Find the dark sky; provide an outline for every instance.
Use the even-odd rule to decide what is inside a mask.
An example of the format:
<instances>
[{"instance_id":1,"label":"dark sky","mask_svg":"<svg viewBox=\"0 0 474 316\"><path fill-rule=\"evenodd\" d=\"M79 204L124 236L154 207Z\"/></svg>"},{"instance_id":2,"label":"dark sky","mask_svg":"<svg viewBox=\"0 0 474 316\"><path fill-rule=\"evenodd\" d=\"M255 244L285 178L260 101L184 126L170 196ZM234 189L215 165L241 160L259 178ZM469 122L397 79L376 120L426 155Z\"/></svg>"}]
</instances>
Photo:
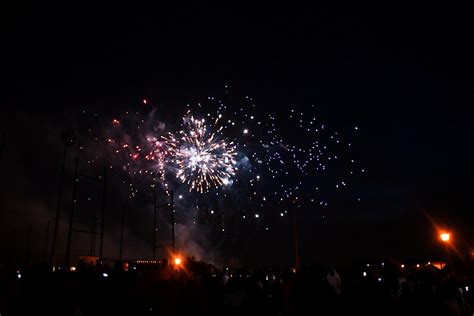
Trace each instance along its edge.
<instances>
[{"instance_id":1,"label":"dark sky","mask_svg":"<svg viewBox=\"0 0 474 316\"><path fill-rule=\"evenodd\" d=\"M49 7L26 7L3 10L1 20L1 61L2 65L1 128L6 134L6 146L0 163L2 196L2 234L10 237L12 229L18 229L14 248L23 251L28 222L33 222L39 240L45 228L45 218L53 215L61 149L58 133L77 110L85 106L106 113L123 110L129 104L143 98L154 100L164 107L192 101L221 91L226 83L237 93L252 95L264 109L275 110L295 105L317 104L323 117L331 124L342 127L356 122L360 128L357 153L368 171L358 185L360 195L368 202L356 210L333 210L324 221L303 213L299 215L302 256L305 261L341 262L380 256L402 257L437 255L434 231L428 216L456 231L460 248L467 249L471 242L473 180L473 50L471 44L473 22L465 7L358 7L354 8L288 7L250 7L230 8L195 5L187 7ZM291 262L291 229L286 223L277 228L279 239L274 235L256 235L243 256L225 252L245 263Z\"/></svg>"}]
</instances>

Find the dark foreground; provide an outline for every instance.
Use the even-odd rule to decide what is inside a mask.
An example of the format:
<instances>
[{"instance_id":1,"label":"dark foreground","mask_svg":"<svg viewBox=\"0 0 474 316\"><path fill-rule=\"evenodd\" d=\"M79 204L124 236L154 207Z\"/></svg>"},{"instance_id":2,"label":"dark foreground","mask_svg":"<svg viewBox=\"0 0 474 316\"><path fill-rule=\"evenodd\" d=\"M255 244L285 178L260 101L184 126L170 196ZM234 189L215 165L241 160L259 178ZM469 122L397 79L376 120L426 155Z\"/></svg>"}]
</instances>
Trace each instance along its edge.
<instances>
[{"instance_id":1,"label":"dark foreground","mask_svg":"<svg viewBox=\"0 0 474 316\"><path fill-rule=\"evenodd\" d=\"M271 269L256 271L247 269L219 271L210 265L194 262L185 266L175 267L164 265L151 266L129 265L125 270L122 264L116 266L113 270L107 267L78 267L76 272L51 272L44 266L36 266L21 270L2 269L1 275L0 312L1 316L14 315L228 315L467 315L472 315L471 280L465 272L463 277L449 269L440 270L430 265L403 267L388 264L367 266L362 265L340 275L333 269L316 266L295 270L280 271Z\"/></svg>"}]
</instances>

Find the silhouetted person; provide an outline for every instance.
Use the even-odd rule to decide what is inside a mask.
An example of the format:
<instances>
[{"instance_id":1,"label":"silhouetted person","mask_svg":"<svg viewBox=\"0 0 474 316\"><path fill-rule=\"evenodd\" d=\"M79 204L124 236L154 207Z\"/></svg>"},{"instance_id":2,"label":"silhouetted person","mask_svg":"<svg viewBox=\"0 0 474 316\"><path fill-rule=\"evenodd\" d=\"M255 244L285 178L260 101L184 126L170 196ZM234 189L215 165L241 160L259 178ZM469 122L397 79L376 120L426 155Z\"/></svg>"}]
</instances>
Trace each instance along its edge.
<instances>
[{"instance_id":1,"label":"silhouetted person","mask_svg":"<svg viewBox=\"0 0 474 316\"><path fill-rule=\"evenodd\" d=\"M339 275L335 269L331 268L328 273L326 277L326 279L329 285L333 288L334 292L336 295L340 295L341 293L341 280Z\"/></svg>"},{"instance_id":2,"label":"silhouetted person","mask_svg":"<svg viewBox=\"0 0 474 316\"><path fill-rule=\"evenodd\" d=\"M168 259L163 257L162 264L159 275L160 280L172 280L173 278L173 271L169 264Z\"/></svg>"},{"instance_id":3,"label":"silhouetted person","mask_svg":"<svg viewBox=\"0 0 474 316\"><path fill-rule=\"evenodd\" d=\"M79 273L84 273L86 271L87 267L86 263L85 263L84 259L80 259L78 264L76 268L76 271Z\"/></svg>"}]
</instances>

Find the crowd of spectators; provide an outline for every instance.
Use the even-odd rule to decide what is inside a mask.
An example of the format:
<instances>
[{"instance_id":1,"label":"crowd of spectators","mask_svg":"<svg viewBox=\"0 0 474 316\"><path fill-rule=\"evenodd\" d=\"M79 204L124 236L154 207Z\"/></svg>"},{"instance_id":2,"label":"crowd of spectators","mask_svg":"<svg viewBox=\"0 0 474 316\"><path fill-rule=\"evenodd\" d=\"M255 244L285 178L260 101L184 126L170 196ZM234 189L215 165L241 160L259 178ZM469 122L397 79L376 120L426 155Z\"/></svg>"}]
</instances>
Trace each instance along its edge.
<instances>
[{"instance_id":1,"label":"crowd of spectators","mask_svg":"<svg viewBox=\"0 0 474 316\"><path fill-rule=\"evenodd\" d=\"M0 314L5 315L222 315L428 315L472 315L473 297L470 292L472 280L469 273L458 274L448 267L440 269L432 265L403 266L379 262L354 266L339 273L334 267L315 265L300 268L274 269L226 268L218 269L213 265L188 258L178 265L164 259L155 264L140 264L132 262L116 262L113 266L80 262L73 271L57 270L53 272L46 264L13 269L5 267L1 269Z\"/></svg>"}]
</instances>

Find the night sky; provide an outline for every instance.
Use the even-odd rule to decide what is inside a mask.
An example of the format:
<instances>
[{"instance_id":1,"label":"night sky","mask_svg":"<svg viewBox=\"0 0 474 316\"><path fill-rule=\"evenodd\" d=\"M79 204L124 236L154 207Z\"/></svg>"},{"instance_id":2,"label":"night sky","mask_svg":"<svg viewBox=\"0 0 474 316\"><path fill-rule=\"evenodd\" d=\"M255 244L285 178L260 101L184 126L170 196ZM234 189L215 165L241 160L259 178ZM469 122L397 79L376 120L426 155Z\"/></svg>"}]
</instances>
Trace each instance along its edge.
<instances>
[{"instance_id":1,"label":"night sky","mask_svg":"<svg viewBox=\"0 0 474 316\"><path fill-rule=\"evenodd\" d=\"M10 8L1 13L1 61L2 85L0 130L5 136L0 168L0 218L1 246L20 259L24 257L28 225L32 224L33 254L38 260L42 255L47 221L54 219L62 149L60 132L74 125L78 114L85 108L109 118L132 109L145 98L165 112L174 112L176 106L198 102L211 95L221 95L226 84L236 96L252 96L264 114L268 111L283 111L292 107L304 109L314 104L323 120L337 131L359 126L354 142L354 154L366 171L352 186L351 193L362 201L355 205L335 200L327 210L301 209L297 215L302 262L344 263L380 257L411 258L432 258L441 255L432 221L453 230L457 248L463 253L470 249L472 229L473 162L473 78L472 19L465 8L427 7L314 8L304 7L252 7L228 8L196 5L184 7L43 7ZM292 219L272 223L269 233L250 226L216 246L212 239L201 245L199 256L219 262L259 265L284 265L293 263ZM144 209L136 209L127 229L125 257L147 257L151 255L149 238L141 232L150 222L150 213ZM105 239L106 257L116 256L121 210L118 202L110 204ZM67 160L62 220L67 221L73 158L72 152ZM77 236L75 254L85 251L88 237ZM58 257L64 254L65 227L63 223L58 251ZM77 224L86 227L90 218L80 214Z\"/></svg>"}]
</instances>

